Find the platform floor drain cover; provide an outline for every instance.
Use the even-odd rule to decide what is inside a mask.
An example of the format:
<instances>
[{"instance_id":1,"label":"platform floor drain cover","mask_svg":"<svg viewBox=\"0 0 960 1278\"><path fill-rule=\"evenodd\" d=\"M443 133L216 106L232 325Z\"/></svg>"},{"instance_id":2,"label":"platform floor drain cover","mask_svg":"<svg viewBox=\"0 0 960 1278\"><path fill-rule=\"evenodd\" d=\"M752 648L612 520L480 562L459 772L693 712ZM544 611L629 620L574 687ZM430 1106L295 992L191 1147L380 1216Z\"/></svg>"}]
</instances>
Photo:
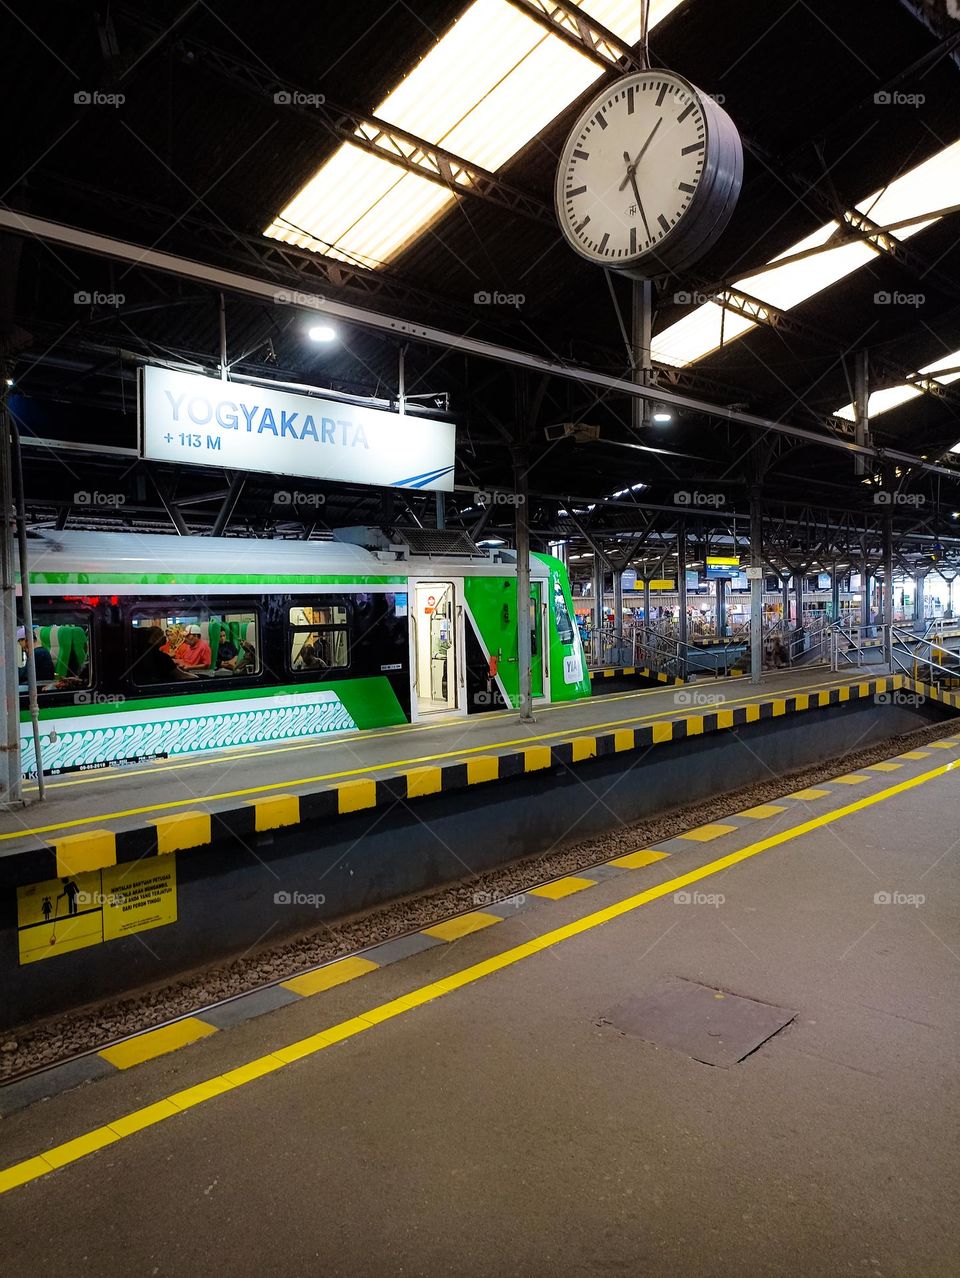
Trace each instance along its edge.
<instances>
[{"instance_id":1,"label":"platform floor drain cover","mask_svg":"<svg viewBox=\"0 0 960 1278\"><path fill-rule=\"evenodd\" d=\"M609 1021L621 1030L655 1044L681 1051L701 1062L715 1066L728 1067L742 1060L794 1019L797 1012L704 986L681 978L667 978L650 994L627 999L609 1013Z\"/></svg>"}]
</instances>

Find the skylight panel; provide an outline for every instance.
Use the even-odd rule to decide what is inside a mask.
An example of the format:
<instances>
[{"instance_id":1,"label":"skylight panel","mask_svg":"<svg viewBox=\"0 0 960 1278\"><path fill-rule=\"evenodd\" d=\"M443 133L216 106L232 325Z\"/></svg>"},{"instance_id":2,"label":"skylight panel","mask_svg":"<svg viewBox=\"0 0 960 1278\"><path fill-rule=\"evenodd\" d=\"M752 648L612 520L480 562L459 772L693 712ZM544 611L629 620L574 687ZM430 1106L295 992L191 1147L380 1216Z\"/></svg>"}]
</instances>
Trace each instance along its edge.
<instances>
[{"instance_id":1,"label":"skylight panel","mask_svg":"<svg viewBox=\"0 0 960 1278\"><path fill-rule=\"evenodd\" d=\"M488 170L499 169L604 73L601 66L506 0L475 0L443 37L371 113L383 120ZM263 234L350 262L376 267L389 261L455 203L456 196L438 184L359 147L345 142L281 211ZM635 44L641 36L641 5L635 0L591 0L579 7L629 45ZM650 0L651 29L685 0Z\"/></svg>"},{"instance_id":2,"label":"skylight panel","mask_svg":"<svg viewBox=\"0 0 960 1278\"><path fill-rule=\"evenodd\" d=\"M917 397L923 393L920 389L909 384L903 384L883 389L870 393L868 401L868 415L871 419ZM856 414L854 405L850 404L839 410L834 415L850 421L856 421Z\"/></svg>"},{"instance_id":3,"label":"skylight panel","mask_svg":"<svg viewBox=\"0 0 960 1278\"><path fill-rule=\"evenodd\" d=\"M689 364L705 353L716 349L755 327L754 321L711 301L702 305L655 337L652 344L652 356L658 362L679 367Z\"/></svg>"},{"instance_id":4,"label":"skylight panel","mask_svg":"<svg viewBox=\"0 0 960 1278\"><path fill-rule=\"evenodd\" d=\"M733 287L779 310L788 310L856 271L881 252L865 240L849 241L807 258L777 267L778 260L828 244L840 228L838 221L830 221L771 260L768 269L737 280ZM857 204L855 209L881 227L960 202L960 139ZM713 312L723 309L711 301L653 337L652 354L655 360L677 366L690 364L716 351L721 345L721 329ZM758 325L730 312L722 333L723 346ZM934 217L897 230L894 237L902 241L940 220ZM708 312L698 323L698 313Z\"/></svg>"},{"instance_id":5,"label":"skylight panel","mask_svg":"<svg viewBox=\"0 0 960 1278\"><path fill-rule=\"evenodd\" d=\"M904 383L882 389L870 394L868 402L868 416L872 419L903 404L923 394L923 389L911 383ZM948 385L960 379L960 349L942 357L928 364L919 370L919 377L931 378L942 385ZM854 404L848 404L834 412L834 416L850 421L855 421L856 416Z\"/></svg>"},{"instance_id":6,"label":"skylight panel","mask_svg":"<svg viewBox=\"0 0 960 1278\"><path fill-rule=\"evenodd\" d=\"M516 67L515 71L499 82L444 138L445 148L490 170L498 169L544 128L598 78L598 67L576 49L555 37L549 36L537 44Z\"/></svg>"}]
</instances>

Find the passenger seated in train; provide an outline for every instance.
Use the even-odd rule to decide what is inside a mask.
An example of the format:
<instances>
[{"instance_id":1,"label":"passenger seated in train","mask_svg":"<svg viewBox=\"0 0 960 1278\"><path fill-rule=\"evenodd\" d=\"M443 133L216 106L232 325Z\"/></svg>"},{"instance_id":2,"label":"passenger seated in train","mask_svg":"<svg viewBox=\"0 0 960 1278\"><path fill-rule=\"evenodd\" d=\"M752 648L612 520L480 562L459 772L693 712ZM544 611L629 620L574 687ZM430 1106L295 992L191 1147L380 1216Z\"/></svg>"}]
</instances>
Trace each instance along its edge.
<instances>
[{"instance_id":1,"label":"passenger seated in train","mask_svg":"<svg viewBox=\"0 0 960 1278\"><path fill-rule=\"evenodd\" d=\"M40 643L34 630L32 641L29 645L33 652L37 683L52 682L56 677L53 661L49 650ZM23 672L22 682L26 682L26 674L25 669L28 651L28 644L25 627L21 626L17 631L17 638L23 658Z\"/></svg>"},{"instance_id":2,"label":"passenger seated in train","mask_svg":"<svg viewBox=\"0 0 960 1278\"><path fill-rule=\"evenodd\" d=\"M202 632L199 625L194 624L187 627L183 641L177 648L173 654L173 659L181 669L209 669L211 662L211 652L209 643L202 636Z\"/></svg>"},{"instance_id":3,"label":"passenger seated in train","mask_svg":"<svg viewBox=\"0 0 960 1278\"><path fill-rule=\"evenodd\" d=\"M180 668L170 654L164 650L165 640L165 633L158 625L135 630L136 644L139 651L135 657L131 672L137 683L159 683L191 679L196 679L197 675Z\"/></svg>"},{"instance_id":4,"label":"passenger seated in train","mask_svg":"<svg viewBox=\"0 0 960 1278\"><path fill-rule=\"evenodd\" d=\"M228 659L219 661L219 668L215 673L219 676L223 676L255 673L257 668L257 661L256 650L253 644L245 640L240 640L240 652ZM234 652L236 651L231 644L222 643L220 647L220 655L226 646Z\"/></svg>"},{"instance_id":5,"label":"passenger seated in train","mask_svg":"<svg viewBox=\"0 0 960 1278\"><path fill-rule=\"evenodd\" d=\"M230 664L237 658L238 654L237 647L227 635L220 638L217 656L217 664L218 668L232 668Z\"/></svg>"},{"instance_id":6,"label":"passenger seated in train","mask_svg":"<svg viewBox=\"0 0 960 1278\"><path fill-rule=\"evenodd\" d=\"M304 670L317 669L326 669L329 664L326 654L324 639L318 634L311 634L301 647L296 663L296 668Z\"/></svg>"}]
</instances>

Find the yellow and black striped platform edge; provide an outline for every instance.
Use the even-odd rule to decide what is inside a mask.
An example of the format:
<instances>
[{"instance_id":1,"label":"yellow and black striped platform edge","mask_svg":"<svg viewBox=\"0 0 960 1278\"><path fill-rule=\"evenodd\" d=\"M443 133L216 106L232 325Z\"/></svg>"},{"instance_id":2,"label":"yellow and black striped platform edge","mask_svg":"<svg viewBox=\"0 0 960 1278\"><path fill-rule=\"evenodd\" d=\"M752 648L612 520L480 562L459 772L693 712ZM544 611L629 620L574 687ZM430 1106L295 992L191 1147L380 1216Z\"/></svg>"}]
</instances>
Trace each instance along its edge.
<instances>
[{"instance_id":1,"label":"yellow and black striped platform edge","mask_svg":"<svg viewBox=\"0 0 960 1278\"><path fill-rule=\"evenodd\" d=\"M236 807L215 812L185 811L150 819L142 828L127 831L91 830L61 838L49 846L22 851L0 859L0 884L19 886L177 851L199 850L230 840L255 841L257 836L296 826L326 824L332 819L455 792L482 785L570 767L595 759L689 739L814 709L830 707L904 690L960 711L960 696L896 675L732 707L687 714L637 727L616 728L596 734L577 734L553 744L535 744L507 753L474 756L463 762L417 767L384 777L346 781L329 788L300 794L278 794L239 803Z\"/></svg>"},{"instance_id":2,"label":"yellow and black striped platform edge","mask_svg":"<svg viewBox=\"0 0 960 1278\"><path fill-rule=\"evenodd\" d=\"M618 677L629 677L644 678L659 684L674 686L685 684L685 680L681 677L669 674L663 671L657 671L644 667L614 667L591 670L589 672L590 681Z\"/></svg>"},{"instance_id":3,"label":"yellow and black striped platform edge","mask_svg":"<svg viewBox=\"0 0 960 1278\"><path fill-rule=\"evenodd\" d=\"M947 706L948 708L960 710L960 692L951 691L943 686L931 685L907 676L902 676L902 689L917 696ZM951 680L951 685L955 682Z\"/></svg>"}]
</instances>

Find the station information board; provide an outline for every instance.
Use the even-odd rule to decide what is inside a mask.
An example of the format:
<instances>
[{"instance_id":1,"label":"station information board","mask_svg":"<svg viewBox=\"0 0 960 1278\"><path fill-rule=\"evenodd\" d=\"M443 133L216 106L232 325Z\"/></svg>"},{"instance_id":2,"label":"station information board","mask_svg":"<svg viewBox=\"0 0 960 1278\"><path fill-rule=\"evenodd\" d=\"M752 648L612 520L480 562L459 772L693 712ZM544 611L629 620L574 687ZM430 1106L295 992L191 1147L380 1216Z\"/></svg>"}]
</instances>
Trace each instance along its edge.
<instances>
[{"instance_id":1,"label":"station information board","mask_svg":"<svg viewBox=\"0 0 960 1278\"><path fill-rule=\"evenodd\" d=\"M142 368L139 389L140 455L147 459L288 476L421 490L452 491L454 486L455 424L422 418L316 396L150 366Z\"/></svg>"}]
</instances>

